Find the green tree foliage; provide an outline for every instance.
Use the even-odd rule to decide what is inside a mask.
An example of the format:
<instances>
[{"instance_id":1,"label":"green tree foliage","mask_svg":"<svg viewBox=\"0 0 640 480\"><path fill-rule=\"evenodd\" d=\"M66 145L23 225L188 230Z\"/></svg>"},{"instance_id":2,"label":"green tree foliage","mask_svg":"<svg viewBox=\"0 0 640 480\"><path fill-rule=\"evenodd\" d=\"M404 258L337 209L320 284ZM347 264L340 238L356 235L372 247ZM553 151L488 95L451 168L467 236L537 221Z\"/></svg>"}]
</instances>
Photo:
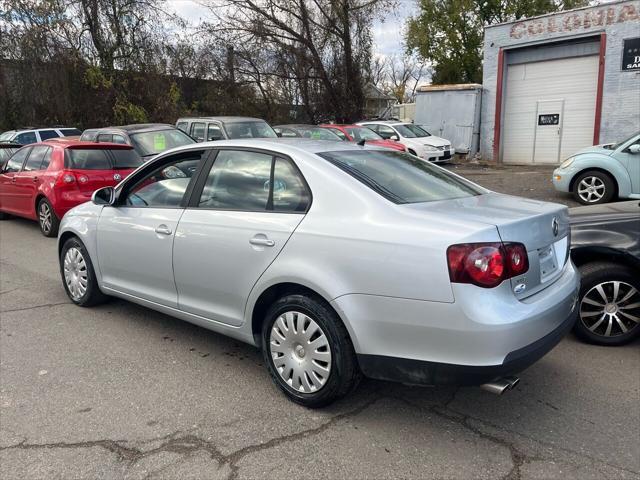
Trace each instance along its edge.
<instances>
[{"instance_id":1,"label":"green tree foliage","mask_svg":"<svg viewBox=\"0 0 640 480\"><path fill-rule=\"evenodd\" d=\"M455 83L482 83L482 52L483 30L485 26L578 7L589 4L587 0L418 0L419 13L409 19L406 40L408 50L413 51L432 64L433 70L432 82L436 84Z\"/></svg>"}]
</instances>

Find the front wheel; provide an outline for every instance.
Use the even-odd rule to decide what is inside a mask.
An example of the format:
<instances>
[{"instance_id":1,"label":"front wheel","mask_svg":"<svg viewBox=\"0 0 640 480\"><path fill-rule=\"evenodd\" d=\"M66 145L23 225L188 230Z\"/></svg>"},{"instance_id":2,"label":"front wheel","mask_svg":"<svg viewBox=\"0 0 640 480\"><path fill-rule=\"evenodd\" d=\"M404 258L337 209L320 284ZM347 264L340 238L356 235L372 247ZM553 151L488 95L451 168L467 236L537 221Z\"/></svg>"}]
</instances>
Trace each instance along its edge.
<instances>
[{"instance_id":1,"label":"front wheel","mask_svg":"<svg viewBox=\"0 0 640 480\"><path fill-rule=\"evenodd\" d=\"M262 347L265 363L273 380L282 392L291 400L306 407L317 408L325 406L346 395L356 387L361 377L353 346L346 329L337 315L326 302L312 296L294 294L283 297L273 304L267 313L262 332Z\"/></svg>"},{"instance_id":2,"label":"front wheel","mask_svg":"<svg viewBox=\"0 0 640 480\"><path fill-rule=\"evenodd\" d=\"M579 302L579 318L574 327L575 334L587 342L603 345L621 345L630 341L640 335L640 277L637 272L617 264L601 262L594 262L580 266L582 281Z\"/></svg>"},{"instance_id":3,"label":"front wheel","mask_svg":"<svg viewBox=\"0 0 640 480\"><path fill-rule=\"evenodd\" d=\"M574 198L579 202L585 205L592 205L610 202L614 197L615 191L615 184L611 176L600 171L588 171L579 175L574 183L573 190Z\"/></svg>"},{"instance_id":4,"label":"front wheel","mask_svg":"<svg viewBox=\"0 0 640 480\"><path fill-rule=\"evenodd\" d=\"M60 221L56 215L50 203L46 198L42 198L38 204L38 217L41 233L47 237L57 237L59 226Z\"/></svg>"},{"instance_id":5,"label":"front wheel","mask_svg":"<svg viewBox=\"0 0 640 480\"><path fill-rule=\"evenodd\" d=\"M93 306L102 303L109 298L100 291L90 257L83 243L78 238L74 237L66 241L62 247L59 260L62 279L65 290L71 301L77 305L84 307Z\"/></svg>"}]
</instances>

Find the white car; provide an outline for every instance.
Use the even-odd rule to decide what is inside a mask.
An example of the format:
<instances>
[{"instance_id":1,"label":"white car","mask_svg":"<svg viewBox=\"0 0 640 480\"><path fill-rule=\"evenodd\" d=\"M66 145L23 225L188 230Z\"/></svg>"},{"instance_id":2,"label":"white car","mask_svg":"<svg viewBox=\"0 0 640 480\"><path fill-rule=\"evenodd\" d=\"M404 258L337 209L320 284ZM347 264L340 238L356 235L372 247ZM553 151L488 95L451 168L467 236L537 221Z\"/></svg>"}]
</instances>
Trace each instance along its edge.
<instances>
[{"instance_id":1,"label":"white car","mask_svg":"<svg viewBox=\"0 0 640 480\"><path fill-rule=\"evenodd\" d=\"M369 128L385 139L395 140L406 146L408 152L424 160L435 162L440 162L449 160L454 152L451 146L451 142L445 139L432 135L421 127L415 124L396 121L364 121L357 124Z\"/></svg>"},{"instance_id":2,"label":"white car","mask_svg":"<svg viewBox=\"0 0 640 480\"><path fill-rule=\"evenodd\" d=\"M0 142L13 142L22 145L37 143L54 138L74 136L81 136L81 131L75 128L58 127L54 128L50 128L32 129L32 128L12 130L4 132L0 135Z\"/></svg>"},{"instance_id":3,"label":"white car","mask_svg":"<svg viewBox=\"0 0 640 480\"><path fill-rule=\"evenodd\" d=\"M548 352L574 324L579 277L569 257L569 216L565 206L493 193L458 176L407 153L352 143L279 138L226 140L188 145L164 152L133 172L117 186L95 191L93 201L70 210L62 220L58 243L63 285L74 304L88 307L115 295L262 348L265 366L280 389L293 401L311 407L323 406L353 390L361 376L414 384L480 385L497 394L518 383L514 376Z\"/></svg>"}]
</instances>

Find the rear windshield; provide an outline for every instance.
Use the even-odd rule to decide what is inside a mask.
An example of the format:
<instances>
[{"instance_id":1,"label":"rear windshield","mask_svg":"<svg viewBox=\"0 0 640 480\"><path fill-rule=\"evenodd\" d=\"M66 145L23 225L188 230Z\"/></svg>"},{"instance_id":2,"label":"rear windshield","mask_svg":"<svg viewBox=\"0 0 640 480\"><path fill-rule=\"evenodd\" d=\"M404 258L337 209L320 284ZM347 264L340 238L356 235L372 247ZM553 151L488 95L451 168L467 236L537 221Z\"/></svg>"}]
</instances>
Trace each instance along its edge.
<instances>
[{"instance_id":1,"label":"rear windshield","mask_svg":"<svg viewBox=\"0 0 640 480\"><path fill-rule=\"evenodd\" d=\"M143 159L132 149L113 149L109 150L114 159L115 164L114 167L116 169L132 169L136 168L140 166L144 163Z\"/></svg>"},{"instance_id":2,"label":"rear windshield","mask_svg":"<svg viewBox=\"0 0 640 480\"><path fill-rule=\"evenodd\" d=\"M92 170L130 169L136 168L142 164L143 160L131 149L115 149L111 150L105 149L67 149L65 156L65 168L71 169ZM115 166L111 163L115 161ZM112 153L113 157L108 154Z\"/></svg>"},{"instance_id":3,"label":"rear windshield","mask_svg":"<svg viewBox=\"0 0 640 480\"><path fill-rule=\"evenodd\" d=\"M169 149L185 145L196 143L194 140L182 131L177 129L163 129L163 130L134 133L129 134L132 144L140 156L149 156L157 154Z\"/></svg>"},{"instance_id":4,"label":"rear windshield","mask_svg":"<svg viewBox=\"0 0 640 480\"><path fill-rule=\"evenodd\" d=\"M366 150L364 151L341 151L320 153L319 155L392 202L399 204L417 203L452 199L473 196L484 193L480 188L438 167L432 165L412 155L396 151Z\"/></svg>"},{"instance_id":5,"label":"rear windshield","mask_svg":"<svg viewBox=\"0 0 640 480\"><path fill-rule=\"evenodd\" d=\"M227 134L230 139L249 138L276 138L277 136L272 127L267 123L263 121L249 121L245 122L237 122L225 124L224 128Z\"/></svg>"}]
</instances>

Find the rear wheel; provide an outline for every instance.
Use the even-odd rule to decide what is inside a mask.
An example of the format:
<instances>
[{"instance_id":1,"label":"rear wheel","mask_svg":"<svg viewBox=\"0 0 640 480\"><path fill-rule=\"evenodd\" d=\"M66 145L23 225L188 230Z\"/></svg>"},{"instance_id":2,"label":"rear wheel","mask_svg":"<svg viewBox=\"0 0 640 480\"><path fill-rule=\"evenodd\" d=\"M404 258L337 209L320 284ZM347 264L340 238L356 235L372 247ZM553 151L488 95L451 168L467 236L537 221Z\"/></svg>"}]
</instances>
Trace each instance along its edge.
<instances>
[{"instance_id":1,"label":"rear wheel","mask_svg":"<svg viewBox=\"0 0 640 480\"><path fill-rule=\"evenodd\" d=\"M291 400L306 407L317 408L325 406L346 395L356 387L361 377L353 346L346 329L337 315L323 300L314 297L298 294L283 297L273 304L267 313L262 332L263 356L272 379L280 389Z\"/></svg>"},{"instance_id":2,"label":"rear wheel","mask_svg":"<svg viewBox=\"0 0 640 480\"><path fill-rule=\"evenodd\" d=\"M605 203L609 202L613 199L615 192L615 183L611 176L605 173L598 171L588 171L579 175L574 183L573 190L573 194L576 200L582 204L589 205Z\"/></svg>"},{"instance_id":3,"label":"rear wheel","mask_svg":"<svg viewBox=\"0 0 640 480\"><path fill-rule=\"evenodd\" d=\"M42 198L38 204L38 218L41 231L44 236L49 237L57 237L59 226L59 220L54 211L50 203L46 198Z\"/></svg>"},{"instance_id":4,"label":"rear wheel","mask_svg":"<svg viewBox=\"0 0 640 480\"><path fill-rule=\"evenodd\" d=\"M61 274L64 287L67 294L74 304L84 307L93 306L102 303L109 298L100 291L90 257L83 244L77 237L73 237L65 242L61 250L59 261Z\"/></svg>"},{"instance_id":5,"label":"rear wheel","mask_svg":"<svg viewBox=\"0 0 640 480\"><path fill-rule=\"evenodd\" d=\"M620 345L628 342L640 335L640 276L634 271L618 264L599 262L593 262L580 267L582 278L579 303L579 319L574 328L576 335L589 342L601 345Z\"/></svg>"}]
</instances>

